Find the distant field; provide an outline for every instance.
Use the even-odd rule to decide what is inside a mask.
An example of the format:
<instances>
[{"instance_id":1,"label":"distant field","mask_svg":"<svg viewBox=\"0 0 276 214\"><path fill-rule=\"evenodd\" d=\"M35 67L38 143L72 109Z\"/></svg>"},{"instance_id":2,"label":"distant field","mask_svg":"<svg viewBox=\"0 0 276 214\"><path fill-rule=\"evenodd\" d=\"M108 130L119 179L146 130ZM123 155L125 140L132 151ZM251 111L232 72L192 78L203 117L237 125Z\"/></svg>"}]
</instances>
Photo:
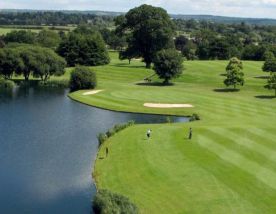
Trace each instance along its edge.
<instances>
[{"instance_id":1,"label":"distant field","mask_svg":"<svg viewBox=\"0 0 276 214\"><path fill-rule=\"evenodd\" d=\"M224 92L223 75L227 61L190 61L184 63L186 68L183 75L171 86L145 85L142 79L152 74L153 70L147 70L141 62L133 61L130 66L126 61L118 61L116 53L111 53L112 61L110 65L93 68L97 73L99 84L98 88L104 91L94 95L84 96L82 91L71 94L72 98L84 103L114 110L166 114L189 115L193 113L198 113L202 120L198 122L179 124L147 125L138 125L125 130L108 140L100 150L96 163L94 174L98 188L106 188L127 196L139 206L141 213L245 213L276 213L276 100L273 96L274 91L269 91L264 88L266 80L262 77L266 74L261 71L262 62L244 62L244 68L246 83L240 92ZM154 109L143 107L144 102L167 103L190 103L196 107L190 109ZM148 128L153 130L152 137L149 141L144 137ZM193 128L193 137L191 141L187 139L189 126ZM109 157L103 159L106 145L109 147Z\"/></svg>"},{"instance_id":2,"label":"distant field","mask_svg":"<svg viewBox=\"0 0 276 214\"><path fill-rule=\"evenodd\" d=\"M45 28L57 31L61 30L66 31L70 31L74 29L76 27L72 26L0 26L0 35L4 35L14 30L31 30L33 32L39 32L41 29ZM36 28L42 28L40 29L33 29Z\"/></svg>"},{"instance_id":3,"label":"distant field","mask_svg":"<svg viewBox=\"0 0 276 214\"><path fill-rule=\"evenodd\" d=\"M0 35L4 35L14 30L20 30L22 29L12 28L1 28L0 26ZM38 32L41 30L27 29L25 30L30 30L34 32Z\"/></svg>"}]
</instances>

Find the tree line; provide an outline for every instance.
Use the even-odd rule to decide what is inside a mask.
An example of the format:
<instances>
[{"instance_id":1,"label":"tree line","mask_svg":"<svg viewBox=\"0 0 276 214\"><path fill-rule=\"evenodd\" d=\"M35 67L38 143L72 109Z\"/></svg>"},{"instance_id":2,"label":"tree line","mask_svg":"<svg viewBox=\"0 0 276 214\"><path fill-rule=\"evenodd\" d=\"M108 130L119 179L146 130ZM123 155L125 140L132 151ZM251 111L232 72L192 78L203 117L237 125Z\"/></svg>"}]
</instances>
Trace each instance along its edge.
<instances>
[{"instance_id":1,"label":"tree line","mask_svg":"<svg viewBox=\"0 0 276 214\"><path fill-rule=\"evenodd\" d=\"M142 58L147 68L151 68L152 64L156 73L167 85L170 79L177 77L182 73L183 67L183 58L181 54L188 59L228 59L232 58L233 63L239 59L252 60L266 60L264 67L264 71L274 72L275 66L275 45L273 38L269 42L265 40L256 40L251 36L246 36L250 31L251 28L244 24L236 25L224 25L224 28L217 24L206 24L205 28L197 30L197 27L205 24L187 20L184 25L186 30L189 29L189 33L177 35L179 28L164 9L147 5L143 5L134 8L124 15L116 17L114 21L116 27L114 30L100 29L85 25L81 25L74 30L68 33L51 31L44 29L38 33L23 30L13 31L5 36L0 38L0 45L4 46L0 60L3 66L1 73L5 78L10 78L12 74L11 69L17 74L23 74L26 80L32 72L34 77L39 77L45 81L53 74L51 66L54 65L54 58L61 62L62 57L65 59L68 66L74 66L79 65L92 66L108 64L110 60L108 55L106 43L110 46L120 50L119 59L125 59ZM243 84L243 74L241 73L242 67L235 66L235 69L227 69L227 79L224 81L227 86L232 85ZM42 61L42 65L26 64L33 60ZM227 34L229 26L232 27L233 34ZM261 29L274 30L267 27L257 27ZM24 69L16 65L26 65ZM24 61L27 55L30 59ZM22 59L19 63L16 58ZM46 55L49 55L51 59L48 59ZM12 64L17 66L12 68ZM23 73L26 69L26 75Z\"/></svg>"},{"instance_id":2,"label":"tree line","mask_svg":"<svg viewBox=\"0 0 276 214\"><path fill-rule=\"evenodd\" d=\"M34 33L30 31L21 30L17 31L12 31L2 38L4 44L2 48L0 48L0 76L2 76L6 79L11 79L13 75L23 75L26 81L31 75L35 78L39 78L45 82L53 75L63 75L65 71L65 66L75 66L77 65L92 66L108 64L110 60L104 41L102 38L101 34L85 26L80 26L67 34L63 34L48 30L43 30L38 33Z\"/></svg>"},{"instance_id":3,"label":"tree line","mask_svg":"<svg viewBox=\"0 0 276 214\"><path fill-rule=\"evenodd\" d=\"M237 57L243 60L265 60L266 51L272 51L276 56L276 26L267 26L251 25L243 23L237 24L229 24L215 23L208 21L203 21L175 19L171 19L171 25L174 30L173 33L173 38L177 50L181 52L184 57L188 60L212 60L216 59L221 60L229 59L233 57ZM118 28L118 25L128 16L125 14L114 18L114 22L117 29L102 28L100 31L105 41L111 49L120 50L125 49L129 43L128 41L132 38L129 34L123 34L120 32L125 27ZM130 59L133 53L129 47L127 52L122 52L121 59ZM145 15L149 20L153 20ZM143 34L141 38L145 38Z\"/></svg>"},{"instance_id":4,"label":"tree line","mask_svg":"<svg viewBox=\"0 0 276 214\"><path fill-rule=\"evenodd\" d=\"M37 26L44 25L64 26L67 25L77 25L86 23L90 23L91 25L100 26L111 26L113 21L113 17L105 15L103 16L93 14L85 13L68 13L64 12L46 11L38 11L34 12L4 12L0 13L1 17L0 21L0 25L39 25Z\"/></svg>"},{"instance_id":5,"label":"tree line","mask_svg":"<svg viewBox=\"0 0 276 214\"><path fill-rule=\"evenodd\" d=\"M188 60L199 59L207 60L208 59L228 59L232 57L237 57L244 60L265 60L265 55L267 51L272 51L276 56L276 26L258 26L248 25L244 23L238 24L221 24L208 22L204 21L198 22L194 20L175 20L176 27L180 35L176 36L175 43L177 48Z\"/></svg>"},{"instance_id":6,"label":"tree line","mask_svg":"<svg viewBox=\"0 0 276 214\"><path fill-rule=\"evenodd\" d=\"M35 78L39 78L45 82L53 75L60 76L64 74L65 70L66 63L64 59L56 54L52 49L35 46L22 45L12 48L8 48L0 49L0 74L6 79L11 79L14 74L24 76L25 80L29 80L30 74Z\"/></svg>"}]
</instances>

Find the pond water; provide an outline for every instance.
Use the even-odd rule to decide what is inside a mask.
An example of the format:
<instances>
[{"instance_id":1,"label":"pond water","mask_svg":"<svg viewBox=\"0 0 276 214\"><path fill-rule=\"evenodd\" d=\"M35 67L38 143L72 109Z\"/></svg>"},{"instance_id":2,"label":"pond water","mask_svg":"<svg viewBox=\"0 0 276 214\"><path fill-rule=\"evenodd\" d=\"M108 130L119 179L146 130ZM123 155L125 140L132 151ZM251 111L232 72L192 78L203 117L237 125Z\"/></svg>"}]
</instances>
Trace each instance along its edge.
<instances>
[{"instance_id":1,"label":"pond water","mask_svg":"<svg viewBox=\"0 0 276 214\"><path fill-rule=\"evenodd\" d=\"M9 214L28 213L42 214L46 213L57 214L63 213L70 214L87 214L91 212L91 200L95 192L91 174L98 147L96 136L99 132L103 132L115 124L134 120L138 123L158 123L166 121L166 116L121 113L103 110L87 106L68 99L66 90L45 90L29 88L27 89L18 89L9 94L0 94L0 203L1 213ZM188 118L172 117L175 122L185 122Z\"/></svg>"}]
</instances>

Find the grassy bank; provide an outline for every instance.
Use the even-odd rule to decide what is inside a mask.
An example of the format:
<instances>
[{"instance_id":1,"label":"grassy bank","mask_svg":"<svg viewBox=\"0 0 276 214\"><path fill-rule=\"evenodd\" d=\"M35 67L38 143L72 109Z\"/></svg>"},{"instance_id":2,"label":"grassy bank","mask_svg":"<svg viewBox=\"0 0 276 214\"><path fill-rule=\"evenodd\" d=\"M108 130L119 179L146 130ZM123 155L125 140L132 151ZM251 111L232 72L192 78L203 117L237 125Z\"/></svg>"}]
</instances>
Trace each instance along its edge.
<instances>
[{"instance_id":1,"label":"grassy bank","mask_svg":"<svg viewBox=\"0 0 276 214\"><path fill-rule=\"evenodd\" d=\"M240 92L224 92L222 82L223 78L222 74L227 63L226 61L200 61L186 62L184 74L171 86L144 85L142 80L154 72L143 68L143 64L136 60L130 65L125 62L121 62L116 59L116 53L113 52L111 65L95 68L99 81L99 89L105 90L97 94L84 96L82 91L70 94L71 98L90 105L116 110L136 112L189 115L195 112L201 116L202 120L198 122L181 124L145 125L137 125L121 132L106 141L99 153L96 163L94 175L98 188L106 188L127 196L138 205L142 213L275 213L276 187L276 99L272 99L273 92L264 89L265 80L261 71L262 62L244 62L246 80L246 84ZM190 103L196 107L190 109L154 109L143 107L144 102L177 103ZM145 133L148 128L153 129L153 137L148 141L145 137ZM194 137L190 142L187 137L189 127L193 127ZM105 146L109 147L109 158L104 158Z\"/></svg>"}]
</instances>

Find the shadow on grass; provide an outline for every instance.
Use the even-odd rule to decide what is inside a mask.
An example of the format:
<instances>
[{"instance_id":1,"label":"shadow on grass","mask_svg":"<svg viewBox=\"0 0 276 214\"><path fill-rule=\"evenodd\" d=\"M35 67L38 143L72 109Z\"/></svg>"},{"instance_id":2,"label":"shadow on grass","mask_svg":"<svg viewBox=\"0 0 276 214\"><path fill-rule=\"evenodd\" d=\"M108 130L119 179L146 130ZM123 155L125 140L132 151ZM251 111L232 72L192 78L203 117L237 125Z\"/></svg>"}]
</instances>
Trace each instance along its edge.
<instances>
[{"instance_id":1,"label":"shadow on grass","mask_svg":"<svg viewBox=\"0 0 276 214\"><path fill-rule=\"evenodd\" d=\"M166 84L159 82L139 82L141 83L136 83L136 85L141 86L154 86L161 87L171 86L175 85L172 83Z\"/></svg>"},{"instance_id":2,"label":"shadow on grass","mask_svg":"<svg viewBox=\"0 0 276 214\"><path fill-rule=\"evenodd\" d=\"M215 89L212 91L219 92L223 92L221 93L228 92L237 92L241 90L239 89L225 88L221 89Z\"/></svg>"},{"instance_id":3,"label":"shadow on grass","mask_svg":"<svg viewBox=\"0 0 276 214\"><path fill-rule=\"evenodd\" d=\"M227 76L227 74L225 73L221 73L220 76Z\"/></svg>"},{"instance_id":4,"label":"shadow on grass","mask_svg":"<svg viewBox=\"0 0 276 214\"><path fill-rule=\"evenodd\" d=\"M268 76L257 76L253 78L260 79L268 79L270 77Z\"/></svg>"},{"instance_id":5,"label":"shadow on grass","mask_svg":"<svg viewBox=\"0 0 276 214\"><path fill-rule=\"evenodd\" d=\"M255 96L255 98L262 99L272 99L276 98L276 96L270 95L257 95L259 96Z\"/></svg>"},{"instance_id":6,"label":"shadow on grass","mask_svg":"<svg viewBox=\"0 0 276 214\"><path fill-rule=\"evenodd\" d=\"M143 65L138 65L140 66L129 64L122 63L118 63L113 65L115 67L119 67L123 68L121 67L126 68L145 68L145 66Z\"/></svg>"}]
</instances>

